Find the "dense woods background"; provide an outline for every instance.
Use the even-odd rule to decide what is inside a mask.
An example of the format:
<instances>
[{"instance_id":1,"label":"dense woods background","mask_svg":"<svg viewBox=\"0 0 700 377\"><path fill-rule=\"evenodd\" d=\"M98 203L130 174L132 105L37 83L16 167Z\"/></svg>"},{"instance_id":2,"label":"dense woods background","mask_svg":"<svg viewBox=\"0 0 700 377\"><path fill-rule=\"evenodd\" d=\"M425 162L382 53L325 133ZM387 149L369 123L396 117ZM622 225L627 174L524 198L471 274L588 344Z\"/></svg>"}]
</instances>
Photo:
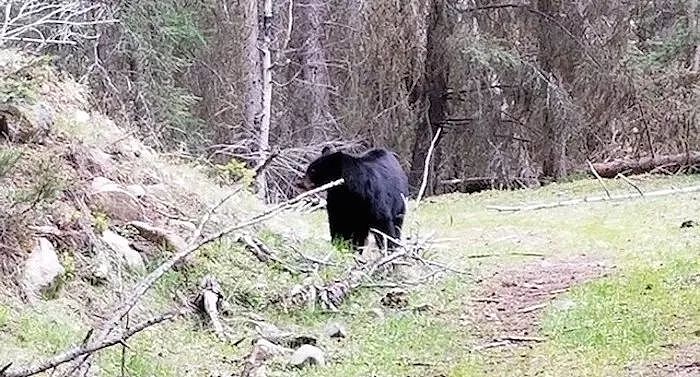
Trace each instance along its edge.
<instances>
[{"instance_id":1,"label":"dense woods background","mask_svg":"<svg viewBox=\"0 0 700 377\"><path fill-rule=\"evenodd\" d=\"M56 55L55 63L92 85L97 104L113 118L127 124L149 144L173 155L212 163L235 179L256 179L260 190L273 202L294 192L293 180L326 143L358 150L371 146L385 146L398 152L416 190L419 184L428 147L439 130L427 193L468 190L475 181L513 188L563 176L586 168L586 160L599 162L621 157L638 158L697 151L700 101L700 1L669 0L591 1L545 0L521 1L377 0L240 0L40 1L1 1L4 17L0 44Z\"/></svg>"}]
</instances>

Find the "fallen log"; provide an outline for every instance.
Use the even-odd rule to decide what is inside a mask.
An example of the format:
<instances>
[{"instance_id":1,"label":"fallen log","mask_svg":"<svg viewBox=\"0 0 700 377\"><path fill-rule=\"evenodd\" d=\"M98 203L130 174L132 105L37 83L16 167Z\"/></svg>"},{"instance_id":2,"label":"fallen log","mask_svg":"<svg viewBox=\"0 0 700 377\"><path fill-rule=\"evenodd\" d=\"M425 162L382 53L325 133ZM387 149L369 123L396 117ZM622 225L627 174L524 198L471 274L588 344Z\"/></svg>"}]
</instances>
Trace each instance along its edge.
<instances>
[{"instance_id":1,"label":"fallen log","mask_svg":"<svg viewBox=\"0 0 700 377\"><path fill-rule=\"evenodd\" d=\"M616 178L618 174L633 175L648 173L661 168L673 173L685 167L696 166L700 167L700 152L691 152L682 154L668 155L663 155L638 159L619 159L608 162L596 163L592 164L594 170L603 178Z\"/></svg>"}]
</instances>

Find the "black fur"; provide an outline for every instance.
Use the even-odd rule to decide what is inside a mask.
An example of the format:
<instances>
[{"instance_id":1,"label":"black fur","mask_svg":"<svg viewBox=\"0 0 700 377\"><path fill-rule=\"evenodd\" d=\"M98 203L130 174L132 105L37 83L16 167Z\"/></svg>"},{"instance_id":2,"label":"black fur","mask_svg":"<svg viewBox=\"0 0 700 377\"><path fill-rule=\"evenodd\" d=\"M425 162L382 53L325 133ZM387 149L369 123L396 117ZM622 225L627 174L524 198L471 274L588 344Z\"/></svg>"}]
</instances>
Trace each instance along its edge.
<instances>
[{"instance_id":1,"label":"black fur","mask_svg":"<svg viewBox=\"0 0 700 377\"><path fill-rule=\"evenodd\" d=\"M408 194L408 179L395 155L384 149L373 149L360 156L355 156L340 152L334 152L325 147L321 156L308 166L304 180L306 189L317 187L341 178L345 179L344 184L329 190L327 194L327 210L331 237L335 240L350 241L356 248L364 245L371 227L399 240L405 212L405 199ZM379 247L384 247L382 237L376 237ZM395 247L392 242L388 247Z\"/></svg>"}]
</instances>

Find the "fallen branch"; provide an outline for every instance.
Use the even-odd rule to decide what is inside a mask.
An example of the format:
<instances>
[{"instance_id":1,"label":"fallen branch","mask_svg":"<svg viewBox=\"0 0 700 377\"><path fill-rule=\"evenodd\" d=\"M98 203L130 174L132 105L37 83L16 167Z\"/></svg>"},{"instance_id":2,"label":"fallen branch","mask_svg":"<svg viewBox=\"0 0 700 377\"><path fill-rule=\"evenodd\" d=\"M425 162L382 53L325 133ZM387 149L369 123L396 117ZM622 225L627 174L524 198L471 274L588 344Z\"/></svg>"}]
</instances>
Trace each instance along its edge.
<instances>
[{"instance_id":1,"label":"fallen branch","mask_svg":"<svg viewBox=\"0 0 700 377\"><path fill-rule=\"evenodd\" d=\"M624 175L620 173L620 174L617 175L617 177L622 179L623 180L631 186L643 197L644 195L643 191L628 178Z\"/></svg>"},{"instance_id":2,"label":"fallen branch","mask_svg":"<svg viewBox=\"0 0 700 377\"><path fill-rule=\"evenodd\" d=\"M543 304L538 304L519 309L516 312L520 314L524 314L536 311L545 308L547 305L547 303L541 303Z\"/></svg>"},{"instance_id":3,"label":"fallen branch","mask_svg":"<svg viewBox=\"0 0 700 377\"><path fill-rule=\"evenodd\" d=\"M501 340L513 342L542 342L546 341L546 339L542 337L521 336L517 335L507 335L500 338L500 340Z\"/></svg>"},{"instance_id":4,"label":"fallen branch","mask_svg":"<svg viewBox=\"0 0 700 377\"><path fill-rule=\"evenodd\" d=\"M421 185L418 192L415 203L415 207L417 208L424 195L426 189L429 176L430 164L434 150L436 146L438 140L442 132L442 128L438 128L432 140L425 159Z\"/></svg>"},{"instance_id":5,"label":"fallen branch","mask_svg":"<svg viewBox=\"0 0 700 377\"><path fill-rule=\"evenodd\" d=\"M543 253L531 252L512 252L507 255L516 256L535 257L544 257L547 255Z\"/></svg>"},{"instance_id":6,"label":"fallen branch","mask_svg":"<svg viewBox=\"0 0 700 377\"><path fill-rule=\"evenodd\" d=\"M472 352L476 352L487 349L507 346L511 345L515 343L528 342L543 342L547 339L539 337L533 337L513 335L511 336L504 336L497 339L491 342L481 345L476 346L472 348Z\"/></svg>"},{"instance_id":7,"label":"fallen branch","mask_svg":"<svg viewBox=\"0 0 700 377\"><path fill-rule=\"evenodd\" d=\"M540 296L555 295L567 292L568 290L568 288L564 288L560 289L557 289L545 292L537 292L531 295L536 296Z\"/></svg>"},{"instance_id":8,"label":"fallen branch","mask_svg":"<svg viewBox=\"0 0 700 377\"><path fill-rule=\"evenodd\" d=\"M293 306L299 307L305 305L311 309L318 305L326 310L337 311L344 300L356 289L371 287L387 287L384 285L377 285L373 279L382 268L390 265L395 266L407 261L416 261L425 266L433 267L429 273L423 277L416 283L409 283L404 285L414 285L426 281L434 276L439 272L448 271L461 274L468 274L437 262L426 259L420 255L427 248L419 242L409 245L380 232L372 230L376 233L397 245L396 249L388 254L381 254L365 263L359 264L351 268L346 272L344 277L333 282L325 284L316 284L312 282L307 282L293 287L280 301L288 307Z\"/></svg>"},{"instance_id":9,"label":"fallen branch","mask_svg":"<svg viewBox=\"0 0 700 377\"><path fill-rule=\"evenodd\" d=\"M512 343L509 341L502 340L500 341L496 341L476 346L472 348L472 352L476 352L488 349L493 348L501 347L510 345Z\"/></svg>"},{"instance_id":10,"label":"fallen branch","mask_svg":"<svg viewBox=\"0 0 700 377\"><path fill-rule=\"evenodd\" d=\"M487 209L503 212L513 212L534 210L547 209L570 206L587 203L593 203L611 201L621 201L645 197L659 197L672 195L692 193L700 191L700 186L691 186L678 189L669 189L650 192L644 194L634 193L636 194L613 195L609 198L605 196L594 196L548 203L540 204L534 204L522 206L488 206Z\"/></svg>"},{"instance_id":11,"label":"fallen branch","mask_svg":"<svg viewBox=\"0 0 700 377\"><path fill-rule=\"evenodd\" d=\"M586 161L592 173L598 181L604 190L606 194L606 195L610 200L611 196L610 191L609 191L602 178L599 174L593 164L588 160Z\"/></svg>"},{"instance_id":12,"label":"fallen branch","mask_svg":"<svg viewBox=\"0 0 700 377\"><path fill-rule=\"evenodd\" d=\"M244 234L238 238L237 242L242 243L249 252L259 261L263 263L272 264L276 263L276 266L282 270L292 274L298 274L301 272L310 272L299 268L290 266L282 260L260 240L248 234Z\"/></svg>"},{"instance_id":13,"label":"fallen branch","mask_svg":"<svg viewBox=\"0 0 700 377\"><path fill-rule=\"evenodd\" d=\"M225 341L227 337L222 324L218 316L220 303L222 297L222 293L220 285L212 276L204 276L200 285L201 291L197 300L197 305L210 319L214 331L220 340Z\"/></svg>"},{"instance_id":14,"label":"fallen branch","mask_svg":"<svg viewBox=\"0 0 700 377\"><path fill-rule=\"evenodd\" d=\"M536 257L545 257L546 255L542 253L530 252L512 252L503 254L499 253L495 253L477 254L472 254L465 256L469 259L477 259L497 257L515 256Z\"/></svg>"},{"instance_id":15,"label":"fallen branch","mask_svg":"<svg viewBox=\"0 0 700 377\"><path fill-rule=\"evenodd\" d=\"M145 222L137 221L132 221L126 224L135 228L143 238L157 245L163 245L170 250L181 250L186 246L186 242L179 236L163 228L157 227Z\"/></svg>"},{"instance_id":16,"label":"fallen branch","mask_svg":"<svg viewBox=\"0 0 700 377\"><path fill-rule=\"evenodd\" d=\"M27 377L35 375L57 367L85 355L89 355L106 348L120 344L124 344L130 338L136 334L148 328L166 321L172 320L186 312L184 309L178 309L163 314L143 322L126 330L120 334L108 337L98 342L83 346L74 348L51 358L28 367L20 368L9 368L0 374L3 377Z\"/></svg>"},{"instance_id":17,"label":"fallen branch","mask_svg":"<svg viewBox=\"0 0 700 377\"><path fill-rule=\"evenodd\" d=\"M672 155L663 155L659 156L642 158L637 160L627 159L621 159L608 162L592 164L593 169L598 172L601 177L606 178L614 178L620 173L638 174L649 173L662 166L667 170L673 172L677 171L684 167L700 165L700 152L690 152Z\"/></svg>"}]
</instances>

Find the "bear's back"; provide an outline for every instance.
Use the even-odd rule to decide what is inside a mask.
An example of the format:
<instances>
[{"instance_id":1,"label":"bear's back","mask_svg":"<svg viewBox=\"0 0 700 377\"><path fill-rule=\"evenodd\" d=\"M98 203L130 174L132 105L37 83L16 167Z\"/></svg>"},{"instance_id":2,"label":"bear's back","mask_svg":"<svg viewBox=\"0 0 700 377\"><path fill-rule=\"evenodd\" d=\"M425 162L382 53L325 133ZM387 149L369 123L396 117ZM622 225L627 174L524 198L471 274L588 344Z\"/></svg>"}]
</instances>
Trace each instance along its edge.
<instances>
[{"instance_id":1,"label":"bear's back","mask_svg":"<svg viewBox=\"0 0 700 377\"><path fill-rule=\"evenodd\" d=\"M399 190L404 195L408 195L408 179L406 174L396 156L393 152L382 148L377 148L368 151L361 155L355 158L366 168L373 171L377 175L387 184L391 187Z\"/></svg>"}]
</instances>

